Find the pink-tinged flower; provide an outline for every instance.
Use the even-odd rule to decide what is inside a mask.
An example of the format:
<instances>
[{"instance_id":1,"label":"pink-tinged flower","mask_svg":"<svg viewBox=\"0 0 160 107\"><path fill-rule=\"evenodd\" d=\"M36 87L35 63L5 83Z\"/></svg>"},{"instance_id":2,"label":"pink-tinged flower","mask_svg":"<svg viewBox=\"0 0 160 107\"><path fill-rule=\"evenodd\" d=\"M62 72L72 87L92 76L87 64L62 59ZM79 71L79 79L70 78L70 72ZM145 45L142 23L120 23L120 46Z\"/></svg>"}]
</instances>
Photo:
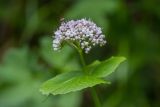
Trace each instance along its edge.
<instances>
[{"instance_id":1,"label":"pink-tinged flower","mask_svg":"<svg viewBox=\"0 0 160 107\"><path fill-rule=\"evenodd\" d=\"M77 47L77 45L87 53L90 51L93 46L98 45L102 46L106 44L105 35L102 34L102 31L100 27L97 27L97 25L91 21L90 20L82 19L80 20L73 20L66 22L62 22L60 27L59 28L54 34L55 34L53 42L53 49L55 50L59 50L61 48L61 44L66 41L66 42L70 42L75 44Z\"/></svg>"}]
</instances>

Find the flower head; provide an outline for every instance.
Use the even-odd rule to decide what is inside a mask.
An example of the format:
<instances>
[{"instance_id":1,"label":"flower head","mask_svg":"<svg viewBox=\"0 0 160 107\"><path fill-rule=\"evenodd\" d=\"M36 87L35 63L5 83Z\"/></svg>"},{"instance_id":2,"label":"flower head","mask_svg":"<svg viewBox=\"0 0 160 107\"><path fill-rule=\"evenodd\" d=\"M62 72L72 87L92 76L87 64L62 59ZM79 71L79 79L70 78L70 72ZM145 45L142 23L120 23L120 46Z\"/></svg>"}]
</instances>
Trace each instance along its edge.
<instances>
[{"instance_id":1,"label":"flower head","mask_svg":"<svg viewBox=\"0 0 160 107\"><path fill-rule=\"evenodd\" d=\"M74 43L74 44L82 49L87 53L90 51L93 46L98 45L102 46L106 44L105 35L102 34L102 31L100 27L97 27L97 25L91 21L90 20L82 19L80 20L73 20L66 22L62 22L60 27L59 28L54 34L55 34L53 42L53 49L55 50L59 50L61 48L61 44L66 41L69 42Z\"/></svg>"}]
</instances>

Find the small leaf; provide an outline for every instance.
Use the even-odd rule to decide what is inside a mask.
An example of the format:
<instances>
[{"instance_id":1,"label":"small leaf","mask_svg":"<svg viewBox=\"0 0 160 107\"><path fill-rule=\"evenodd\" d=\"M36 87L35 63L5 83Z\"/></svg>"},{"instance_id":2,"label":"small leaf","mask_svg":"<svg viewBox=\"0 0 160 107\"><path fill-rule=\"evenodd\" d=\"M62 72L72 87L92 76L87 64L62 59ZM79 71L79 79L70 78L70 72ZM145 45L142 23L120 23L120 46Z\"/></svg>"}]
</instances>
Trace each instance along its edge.
<instances>
[{"instance_id":1,"label":"small leaf","mask_svg":"<svg viewBox=\"0 0 160 107\"><path fill-rule=\"evenodd\" d=\"M77 72L70 72L62 74L61 74L45 82L40 89L40 91L44 94L48 95L49 94L57 95L58 94L65 94L71 92L80 90L85 88L94 86L101 83L105 83L107 82L102 79L99 79L93 76L87 75L83 75L81 72L81 74Z\"/></svg>"},{"instance_id":2,"label":"small leaf","mask_svg":"<svg viewBox=\"0 0 160 107\"><path fill-rule=\"evenodd\" d=\"M127 58L121 57L111 57L111 58L100 63L101 62L94 64L89 65L93 67L94 68L90 69L90 71L93 76L100 77L105 77L109 75L110 74L115 71L115 70L119 65L119 64L125 60ZM96 66L93 66L94 65Z\"/></svg>"}]
</instances>

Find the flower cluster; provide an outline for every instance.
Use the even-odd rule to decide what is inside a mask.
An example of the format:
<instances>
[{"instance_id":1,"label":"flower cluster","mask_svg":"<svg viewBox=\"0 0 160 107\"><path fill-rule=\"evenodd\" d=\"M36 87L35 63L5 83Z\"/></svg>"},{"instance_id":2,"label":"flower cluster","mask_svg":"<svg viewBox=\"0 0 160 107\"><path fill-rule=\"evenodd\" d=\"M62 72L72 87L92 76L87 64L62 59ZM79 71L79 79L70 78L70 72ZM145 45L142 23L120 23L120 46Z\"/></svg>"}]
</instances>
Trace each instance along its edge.
<instances>
[{"instance_id":1,"label":"flower cluster","mask_svg":"<svg viewBox=\"0 0 160 107\"><path fill-rule=\"evenodd\" d=\"M105 35L102 34L101 28L96 26L97 25L89 20L83 19L80 20L73 20L66 22L62 22L60 27L59 28L54 34L55 34L53 42L53 49L55 50L59 50L61 47L62 42L66 41L68 42L77 43L80 48L84 49L85 53L87 53L91 50L92 46L98 45L103 46L105 43L106 45Z\"/></svg>"}]
</instances>

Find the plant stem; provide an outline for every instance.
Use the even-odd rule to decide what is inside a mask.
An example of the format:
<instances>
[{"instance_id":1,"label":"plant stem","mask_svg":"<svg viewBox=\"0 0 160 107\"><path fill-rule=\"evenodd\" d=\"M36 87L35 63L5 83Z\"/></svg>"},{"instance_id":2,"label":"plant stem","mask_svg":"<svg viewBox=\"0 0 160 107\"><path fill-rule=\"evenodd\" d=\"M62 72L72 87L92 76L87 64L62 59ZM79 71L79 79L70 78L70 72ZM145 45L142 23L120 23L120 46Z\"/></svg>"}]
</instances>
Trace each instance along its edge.
<instances>
[{"instance_id":1,"label":"plant stem","mask_svg":"<svg viewBox=\"0 0 160 107\"><path fill-rule=\"evenodd\" d=\"M100 101L96 91L94 87L93 86L90 90L95 104L95 107L101 107Z\"/></svg>"},{"instance_id":2,"label":"plant stem","mask_svg":"<svg viewBox=\"0 0 160 107\"><path fill-rule=\"evenodd\" d=\"M82 50L79 50L80 59L83 66L84 68L86 65L83 55Z\"/></svg>"},{"instance_id":3,"label":"plant stem","mask_svg":"<svg viewBox=\"0 0 160 107\"><path fill-rule=\"evenodd\" d=\"M83 52L82 52L81 48L80 48L73 43L70 43L68 40L67 42L68 44L75 48L78 52L79 53L81 62L84 68L86 66L85 61L83 56Z\"/></svg>"},{"instance_id":4,"label":"plant stem","mask_svg":"<svg viewBox=\"0 0 160 107\"><path fill-rule=\"evenodd\" d=\"M101 107L101 104L99 98L95 89L93 88L95 87L91 87L90 90L93 100L95 104L95 107ZM86 65L85 60L84 59L82 50L80 50L82 49L78 50L80 57L81 62L84 68Z\"/></svg>"}]
</instances>

